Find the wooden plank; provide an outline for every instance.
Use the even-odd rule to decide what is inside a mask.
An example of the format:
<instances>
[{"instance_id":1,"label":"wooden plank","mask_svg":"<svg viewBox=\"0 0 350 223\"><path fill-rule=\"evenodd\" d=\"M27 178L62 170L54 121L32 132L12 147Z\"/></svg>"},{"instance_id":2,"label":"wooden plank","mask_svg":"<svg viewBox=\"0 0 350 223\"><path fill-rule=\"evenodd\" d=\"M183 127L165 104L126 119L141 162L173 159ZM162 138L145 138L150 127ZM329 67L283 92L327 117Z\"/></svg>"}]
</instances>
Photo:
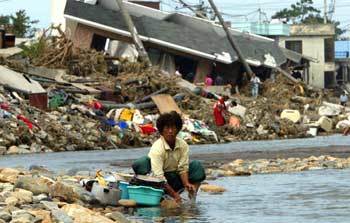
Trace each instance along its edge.
<instances>
[{"instance_id":1,"label":"wooden plank","mask_svg":"<svg viewBox=\"0 0 350 223\"><path fill-rule=\"evenodd\" d=\"M87 86L83 84L77 83L71 83L71 85L81 90L85 90L92 94L100 94L101 92L101 91L91 87Z\"/></svg>"},{"instance_id":2,"label":"wooden plank","mask_svg":"<svg viewBox=\"0 0 350 223\"><path fill-rule=\"evenodd\" d=\"M179 114L183 114L182 113L180 109L174 100L170 95L166 94L160 94L158 95L152 96L152 99L158 108L161 114L169 112L174 111L178 112Z\"/></svg>"}]
</instances>

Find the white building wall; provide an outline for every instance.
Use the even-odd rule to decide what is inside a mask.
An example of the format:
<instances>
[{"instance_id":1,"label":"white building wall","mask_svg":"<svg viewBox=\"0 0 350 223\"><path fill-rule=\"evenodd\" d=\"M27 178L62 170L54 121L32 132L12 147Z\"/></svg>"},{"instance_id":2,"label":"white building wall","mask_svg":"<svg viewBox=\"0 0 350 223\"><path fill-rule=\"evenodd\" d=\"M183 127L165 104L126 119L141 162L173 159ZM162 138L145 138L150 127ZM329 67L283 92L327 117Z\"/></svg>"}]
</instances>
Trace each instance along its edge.
<instances>
[{"instance_id":1,"label":"white building wall","mask_svg":"<svg viewBox=\"0 0 350 223\"><path fill-rule=\"evenodd\" d=\"M51 0L51 23L55 25L61 24L61 27L63 31L65 31L66 25L65 19L64 16L64 9L66 4L66 0Z\"/></svg>"},{"instance_id":2,"label":"white building wall","mask_svg":"<svg viewBox=\"0 0 350 223\"><path fill-rule=\"evenodd\" d=\"M285 41L302 41L302 54L317 59L318 63L310 62L310 69L309 84L316 87L325 88L325 77L324 72L329 71L335 71L335 63L325 63L324 47L324 39L329 37L311 36L298 36L294 37L288 36L290 37L280 37L280 43L279 41L280 46L285 47Z\"/></svg>"}]
</instances>

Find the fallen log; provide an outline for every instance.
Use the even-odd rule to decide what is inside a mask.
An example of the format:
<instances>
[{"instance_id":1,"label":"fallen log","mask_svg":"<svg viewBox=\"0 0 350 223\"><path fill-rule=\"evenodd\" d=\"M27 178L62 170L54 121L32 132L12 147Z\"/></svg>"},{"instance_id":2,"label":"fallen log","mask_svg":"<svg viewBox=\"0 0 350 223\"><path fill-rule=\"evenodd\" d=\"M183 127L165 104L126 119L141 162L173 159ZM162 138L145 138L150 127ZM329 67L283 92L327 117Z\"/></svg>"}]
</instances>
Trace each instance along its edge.
<instances>
[{"instance_id":1,"label":"fallen log","mask_svg":"<svg viewBox=\"0 0 350 223\"><path fill-rule=\"evenodd\" d=\"M274 68L290 80L295 83L299 83L300 81L296 79L287 72L279 67Z\"/></svg>"}]
</instances>

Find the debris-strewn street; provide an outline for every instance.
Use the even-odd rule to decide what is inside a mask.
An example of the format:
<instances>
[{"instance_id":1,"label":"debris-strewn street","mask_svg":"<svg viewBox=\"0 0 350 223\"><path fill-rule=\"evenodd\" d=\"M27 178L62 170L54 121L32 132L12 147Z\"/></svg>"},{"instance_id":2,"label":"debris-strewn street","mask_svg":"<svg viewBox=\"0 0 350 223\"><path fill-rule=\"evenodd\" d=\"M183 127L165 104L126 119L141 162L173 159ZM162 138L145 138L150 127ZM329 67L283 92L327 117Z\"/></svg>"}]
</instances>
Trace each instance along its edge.
<instances>
[{"instance_id":1,"label":"debris-strewn street","mask_svg":"<svg viewBox=\"0 0 350 223\"><path fill-rule=\"evenodd\" d=\"M228 101L228 113L225 118L227 124L219 127L214 124L213 107L218 95L208 93L204 87L197 86L177 76L168 76L155 67L147 69L143 63L133 63L103 55L93 50L74 50L71 42L63 34L58 37L41 37L38 41L25 46L21 53L1 58L3 77L15 73L14 82L9 82L6 78L2 78L1 97L1 154L10 154L61 151L125 148L148 146L158 137L155 122L160 110L167 109L169 99L173 98L184 118L184 129L178 134L190 144L217 143L246 140L276 139L309 137L319 134L330 134L341 131L348 125L348 109L337 104L337 99L330 90L316 90L302 83L294 83L279 73L275 80L268 79L262 83L261 94L257 99L250 96L250 87L249 82L240 90L240 94L231 95ZM156 95L169 95L169 98L160 98L156 104ZM35 54L34 48L44 48L40 54ZM237 106L230 106L231 101L237 102ZM31 83L27 89L26 81ZM228 122L233 118L235 123Z\"/></svg>"}]
</instances>

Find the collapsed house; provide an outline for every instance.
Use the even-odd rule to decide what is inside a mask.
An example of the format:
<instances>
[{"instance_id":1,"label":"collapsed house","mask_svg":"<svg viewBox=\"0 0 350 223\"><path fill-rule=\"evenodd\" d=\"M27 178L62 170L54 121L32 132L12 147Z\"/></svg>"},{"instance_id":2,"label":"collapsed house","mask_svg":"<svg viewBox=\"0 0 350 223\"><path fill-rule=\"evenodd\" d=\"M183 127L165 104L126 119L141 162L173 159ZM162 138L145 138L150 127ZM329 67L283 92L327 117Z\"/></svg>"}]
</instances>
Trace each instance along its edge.
<instances>
[{"instance_id":1,"label":"collapsed house","mask_svg":"<svg viewBox=\"0 0 350 223\"><path fill-rule=\"evenodd\" d=\"M220 75L224 80L225 84L235 82L244 71L237 55L230 45L222 27L210 21L177 13L168 13L140 5L128 2L123 2L130 14L141 39L150 57L152 64L158 66L169 74L174 74L176 70L180 72L183 78L196 83L202 82L207 74L211 74L214 78ZM99 0L97 5L88 4L74 0L67 0L64 15L66 22L67 30L70 34L75 46L81 48L94 48L98 50L105 50L112 56L127 56L131 59L137 57L137 51L131 46L132 38L116 2L112 0ZM263 80L270 77L272 70L284 64L289 60L299 63L303 57L305 62L309 59L286 49L281 48L271 39L230 29L230 31L248 64L252 65L252 70ZM307 70L307 65L302 68Z\"/></svg>"}]
</instances>

